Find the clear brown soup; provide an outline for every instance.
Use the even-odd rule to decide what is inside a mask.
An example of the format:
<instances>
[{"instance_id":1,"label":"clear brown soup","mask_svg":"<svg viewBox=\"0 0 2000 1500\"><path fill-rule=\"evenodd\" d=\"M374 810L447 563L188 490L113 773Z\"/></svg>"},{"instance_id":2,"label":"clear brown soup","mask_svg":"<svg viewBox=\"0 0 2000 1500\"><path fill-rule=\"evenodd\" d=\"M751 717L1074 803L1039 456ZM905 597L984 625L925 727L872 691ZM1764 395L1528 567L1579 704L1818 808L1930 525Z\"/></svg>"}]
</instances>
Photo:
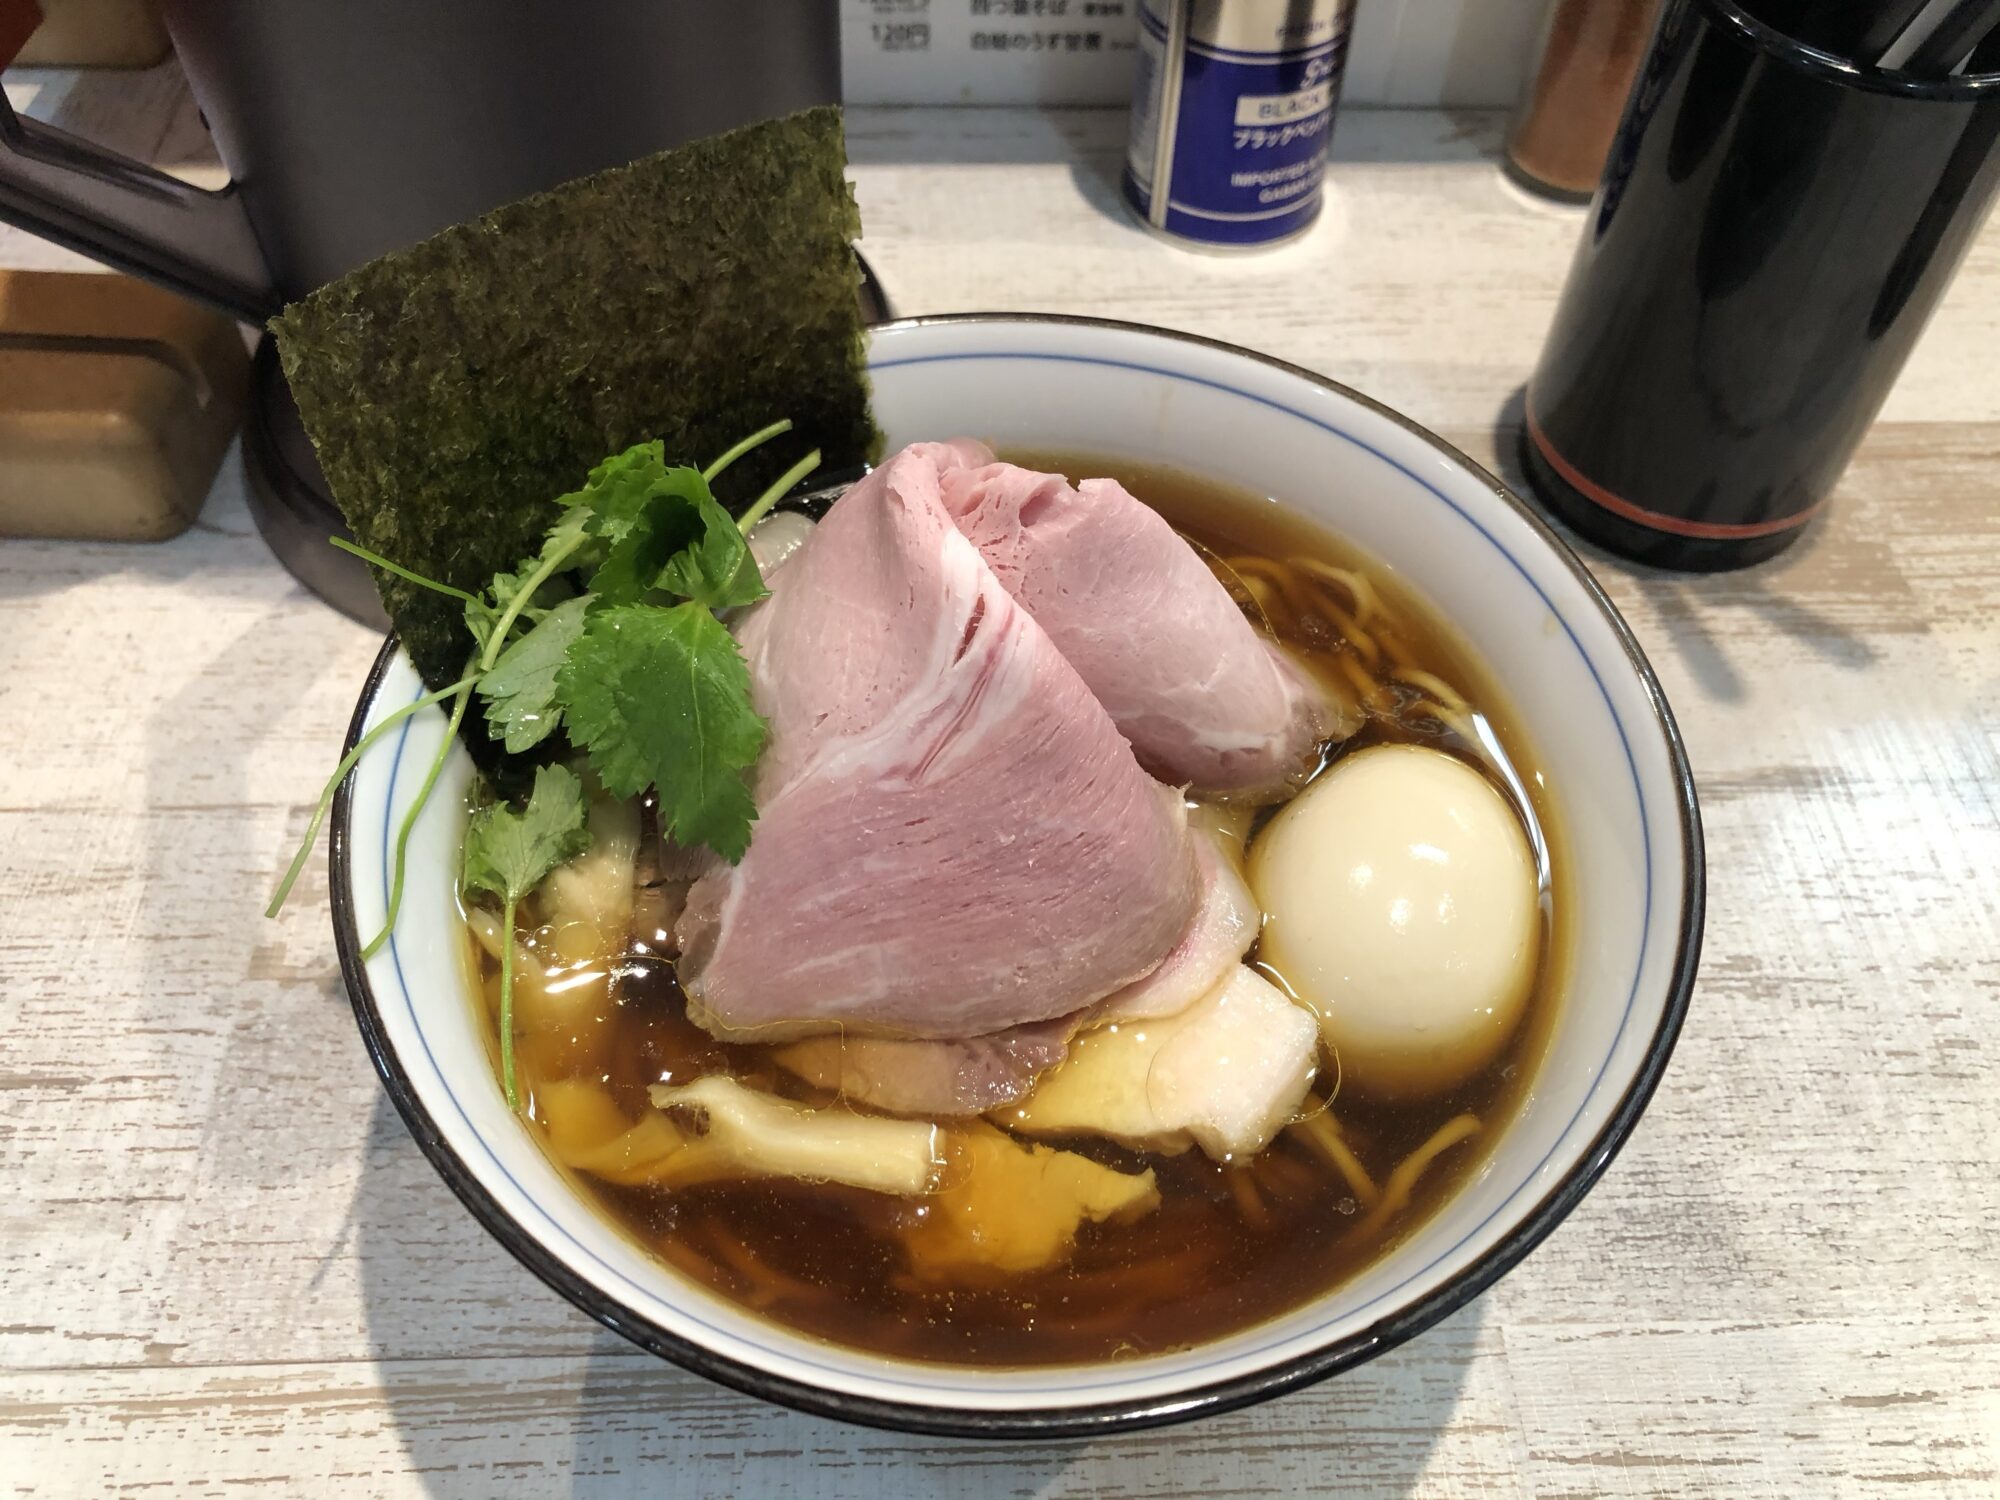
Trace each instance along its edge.
<instances>
[{"instance_id":1,"label":"clear brown soup","mask_svg":"<svg viewBox=\"0 0 2000 1500\"><path fill-rule=\"evenodd\" d=\"M1531 750L1465 644L1379 565L1267 501L1185 475L1116 459L1014 450L1008 459L1077 477L1116 476L1226 567L1238 595L1263 600L1266 624L1331 680L1375 689L1361 731L1329 753L1328 763L1371 743L1430 743L1477 760L1459 734L1422 709L1439 694L1402 679L1427 674L1454 689L1504 753L1549 853L1540 964L1525 1021L1504 1053L1481 1074L1442 1097L1401 1106L1339 1091L1312 1128L1288 1128L1248 1166L1220 1166L1198 1151L1168 1157L1083 1139L1057 1143L1113 1167L1156 1172L1161 1206L1135 1223L1085 1224L1070 1257L1057 1267L1003 1278L992 1272L941 1279L913 1266L905 1236L922 1201L778 1179L668 1189L616 1186L573 1172L578 1188L639 1243L713 1292L803 1333L893 1357L994 1366L1048 1365L1159 1353L1227 1335L1281 1314L1351 1278L1429 1217L1471 1175L1530 1090L1551 1024L1568 949L1560 828ZM640 960L622 966L596 1023L609 1029L588 1070L634 1119L648 1109L647 1086L718 1072L809 1105L836 1102L775 1066L759 1047L721 1045L690 1023L669 964ZM1436 1154L1398 1212L1372 1212L1325 1145L1330 1132L1381 1190L1405 1161L1461 1116L1477 1117L1478 1134ZM1299 564L1305 558L1363 575L1375 598L1371 609ZM522 1049L530 1116L535 1086L564 1069L563 1050ZM497 964L473 943L496 1061ZM1324 1100L1338 1067L1325 1056L1309 1107ZM1324 603L1324 608L1286 608L1285 597Z\"/></svg>"}]
</instances>

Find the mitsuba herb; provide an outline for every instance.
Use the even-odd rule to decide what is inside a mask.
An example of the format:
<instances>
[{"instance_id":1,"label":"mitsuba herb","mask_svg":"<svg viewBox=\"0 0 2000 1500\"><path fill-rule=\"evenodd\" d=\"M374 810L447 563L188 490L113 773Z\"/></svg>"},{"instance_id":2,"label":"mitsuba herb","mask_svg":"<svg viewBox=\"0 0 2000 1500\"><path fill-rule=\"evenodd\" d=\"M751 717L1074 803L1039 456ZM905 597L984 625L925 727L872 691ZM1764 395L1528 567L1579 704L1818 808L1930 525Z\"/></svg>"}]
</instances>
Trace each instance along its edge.
<instances>
[{"instance_id":1,"label":"mitsuba herb","mask_svg":"<svg viewBox=\"0 0 2000 1500\"><path fill-rule=\"evenodd\" d=\"M559 732L614 797L657 789L661 831L684 846L705 845L733 863L747 850L756 813L747 777L766 741L767 725L751 703L749 674L733 637L714 612L756 602L767 594L744 531L820 464L816 448L792 465L736 519L715 498L709 485L731 464L791 429L779 420L738 443L705 470L667 463L660 440L641 442L597 464L580 489L559 497L557 515L533 554L496 573L478 594L433 580L400 562L342 543L386 572L458 603L475 649L456 681L395 712L369 732L339 764L267 914L275 915L289 892L335 790L362 753L391 725L424 706L449 704L450 728L398 833L386 923L362 953L372 957L393 928L400 902L408 840L474 697L481 699L484 732L515 756L535 751ZM496 802L478 813L466 844L465 886L503 896L510 918L513 902L486 872L526 868L527 860L500 866L490 855L534 834L533 850L561 850L527 885L586 847L583 801L565 790L575 773L545 764L535 772L534 791L520 812Z\"/></svg>"},{"instance_id":2,"label":"mitsuba herb","mask_svg":"<svg viewBox=\"0 0 2000 1500\"><path fill-rule=\"evenodd\" d=\"M503 1088L510 1110L520 1108L514 1060L513 1007L514 932L517 904L556 867L587 851L591 842L587 819L587 802L582 783L574 772L558 764L539 767L526 805L518 811L503 803L486 804L473 812L464 837L461 866L461 888L469 895L483 893L497 897L502 902L499 1019Z\"/></svg>"}]
</instances>

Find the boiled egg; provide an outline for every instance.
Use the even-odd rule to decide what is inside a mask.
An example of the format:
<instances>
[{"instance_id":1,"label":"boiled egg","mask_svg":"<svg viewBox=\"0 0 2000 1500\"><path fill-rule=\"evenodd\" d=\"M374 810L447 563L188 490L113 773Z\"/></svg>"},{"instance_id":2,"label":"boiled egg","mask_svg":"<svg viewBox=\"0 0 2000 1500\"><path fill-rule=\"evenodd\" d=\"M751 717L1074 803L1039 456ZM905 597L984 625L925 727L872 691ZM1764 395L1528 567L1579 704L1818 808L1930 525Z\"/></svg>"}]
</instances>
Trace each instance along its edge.
<instances>
[{"instance_id":1,"label":"boiled egg","mask_svg":"<svg viewBox=\"0 0 2000 1500\"><path fill-rule=\"evenodd\" d=\"M1260 955L1317 1017L1345 1085L1387 1098L1424 1098L1463 1082L1496 1058L1520 1023L1536 967L1541 924L1536 866L1523 825L1512 806L1483 774L1450 754L1414 745L1368 747L1337 762L1272 819L1251 848L1250 881L1265 915Z\"/></svg>"}]
</instances>

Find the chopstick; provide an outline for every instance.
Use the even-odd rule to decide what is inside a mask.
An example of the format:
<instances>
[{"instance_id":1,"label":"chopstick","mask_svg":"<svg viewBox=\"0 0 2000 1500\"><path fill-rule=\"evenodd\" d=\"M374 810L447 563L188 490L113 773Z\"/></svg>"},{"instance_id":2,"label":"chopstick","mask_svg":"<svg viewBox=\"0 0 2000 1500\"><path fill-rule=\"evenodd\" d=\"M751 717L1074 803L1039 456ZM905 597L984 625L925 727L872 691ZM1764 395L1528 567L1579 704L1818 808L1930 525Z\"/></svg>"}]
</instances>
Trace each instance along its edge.
<instances>
[{"instance_id":1,"label":"chopstick","mask_svg":"<svg viewBox=\"0 0 2000 1500\"><path fill-rule=\"evenodd\" d=\"M1934 0L1737 0L1745 12L1789 38L1810 47L1845 59L1872 60L1885 52Z\"/></svg>"},{"instance_id":2,"label":"chopstick","mask_svg":"<svg viewBox=\"0 0 2000 1500\"><path fill-rule=\"evenodd\" d=\"M1860 28L1851 49L1843 49L1842 55L1865 59L1887 56L1899 38L1936 5L1937 0L1897 0L1894 4L1880 6L1868 17L1859 23Z\"/></svg>"},{"instance_id":3,"label":"chopstick","mask_svg":"<svg viewBox=\"0 0 2000 1500\"><path fill-rule=\"evenodd\" d=\"M1882 52L1877 66L1922 77L1943 78L1958 70L2000 25L2000 0L1930 0Z\"/></svg>"}]
</instances>

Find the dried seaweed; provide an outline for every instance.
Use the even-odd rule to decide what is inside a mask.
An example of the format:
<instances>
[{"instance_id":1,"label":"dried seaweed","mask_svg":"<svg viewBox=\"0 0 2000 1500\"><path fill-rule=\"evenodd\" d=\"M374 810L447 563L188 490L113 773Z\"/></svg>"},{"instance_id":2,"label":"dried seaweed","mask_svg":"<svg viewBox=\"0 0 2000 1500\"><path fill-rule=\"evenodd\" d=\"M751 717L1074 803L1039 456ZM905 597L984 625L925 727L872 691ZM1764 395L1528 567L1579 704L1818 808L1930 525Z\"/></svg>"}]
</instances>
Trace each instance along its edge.
<instances>
[{"instance_id":1,"label":"dried seaweed","mask_svg":"<svg viewBox=\"0 0 2000 1500\"><path fill-rule=\"evenodd\" d=\"M580 179L373 261L287 308L273 324L281 361L335 499L362 544L421 573L472 592L534 550L565 494L604 456L657 436L674 459L703 463L775 417L790 416L796 431L733 467L719 486L724 503L740 505L814 445L832 468L863 463L879 442L869 411L854 239L860 223L846 180L840 111L821 107L717 136ZM384 604L426 681L437 687L460 676L470 643L456 602L377 572Z\"/></svg>"}]
</instances>

